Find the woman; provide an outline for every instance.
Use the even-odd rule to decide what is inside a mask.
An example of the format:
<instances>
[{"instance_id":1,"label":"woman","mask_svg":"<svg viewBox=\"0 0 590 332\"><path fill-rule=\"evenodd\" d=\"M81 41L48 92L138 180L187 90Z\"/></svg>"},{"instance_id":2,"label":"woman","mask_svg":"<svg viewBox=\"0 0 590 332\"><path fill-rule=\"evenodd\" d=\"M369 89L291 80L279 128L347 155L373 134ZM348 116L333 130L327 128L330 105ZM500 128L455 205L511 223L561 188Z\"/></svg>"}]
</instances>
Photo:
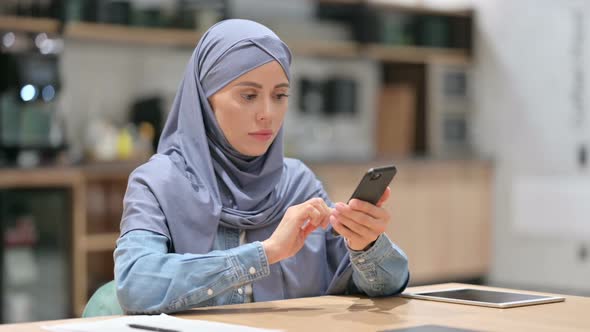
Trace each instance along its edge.
<instances>
[{"instance_id":1,"label":"woman","mask_svg":"<svg viewBox=\"0 0 590 332\"><path fill-rule=\"evenodd\" d=\"M321 184L304 164L297 160L284 158L282 123L287 110L291 54L286 45L269 29L255 22L244 20L225 20L211 27L199 42L189 62L159 143L157 154L131 174L125 198L120 237L115 252L115 278L119 302L126 313L154 313L179 311L194 307L334 294L362 292L370 296L381 296L399 293L406 287L409 276L406 255L383 234L390 217L380 205L389 197L389 188L377 206L356 200L347 204L330 202ZM331 226L347 239L330 234Z\"/></svg>"}]
</instances>

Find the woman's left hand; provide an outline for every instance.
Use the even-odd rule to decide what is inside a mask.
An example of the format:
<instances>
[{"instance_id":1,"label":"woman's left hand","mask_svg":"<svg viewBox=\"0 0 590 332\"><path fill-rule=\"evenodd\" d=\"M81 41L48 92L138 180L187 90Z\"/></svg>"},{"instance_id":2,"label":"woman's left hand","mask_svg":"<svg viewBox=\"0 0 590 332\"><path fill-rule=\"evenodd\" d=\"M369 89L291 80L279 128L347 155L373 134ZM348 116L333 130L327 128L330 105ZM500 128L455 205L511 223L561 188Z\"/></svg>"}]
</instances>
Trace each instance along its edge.
<instances>
[{"instance_id":1,"label":"woman's left hand","mask_svg":"<svg viewBox=\"0 0 590 332\"><path fill-rule=\"evenodd\" d=\"M330 222L335 230L345 238L350 249L359 251L368 249L387 228L390 218L389 214L382 206L390 196L391 192L390 188L388 187L377 204L375 205L356 199L350 200L348 204L339 202L335 204L335 208L330 217Z\"/></svg>"}]
</instances>

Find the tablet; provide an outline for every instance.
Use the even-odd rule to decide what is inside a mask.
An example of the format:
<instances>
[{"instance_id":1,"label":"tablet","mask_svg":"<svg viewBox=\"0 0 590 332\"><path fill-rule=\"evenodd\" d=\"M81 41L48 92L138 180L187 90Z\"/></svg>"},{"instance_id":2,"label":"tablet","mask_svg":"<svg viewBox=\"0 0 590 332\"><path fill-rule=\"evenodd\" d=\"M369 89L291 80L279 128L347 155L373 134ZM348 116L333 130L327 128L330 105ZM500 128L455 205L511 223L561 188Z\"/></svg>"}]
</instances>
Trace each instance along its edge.
<instances>
[{"instance_id":1,"label":"tablet","mask_svg":"<svg viewBox=\"0 0 590 332\"><path fill-rule=\"evenodd\" d=\"M506 308L547 303L560 302L565 301L565 297L535 295L513 292L507 292L483 290L470 288L456 288L434 291L428 291L402 294L403 297L454 303L483 306L498 308Z\"/></svg>"}]
</instances>

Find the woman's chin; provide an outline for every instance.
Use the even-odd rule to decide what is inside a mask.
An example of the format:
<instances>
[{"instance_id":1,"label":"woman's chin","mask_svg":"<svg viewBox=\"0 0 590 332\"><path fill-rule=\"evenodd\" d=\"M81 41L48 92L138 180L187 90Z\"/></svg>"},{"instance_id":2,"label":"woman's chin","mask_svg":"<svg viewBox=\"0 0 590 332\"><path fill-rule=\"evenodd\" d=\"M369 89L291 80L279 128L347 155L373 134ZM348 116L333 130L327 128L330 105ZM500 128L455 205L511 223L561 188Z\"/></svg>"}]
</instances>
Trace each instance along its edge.
<instances>
[{"instance_id":1,"label":"woman's chin","mask_svg":"<svg viewBox=\"0 0 590 332\"><path fill-rule=\"evenodd\" d=\"M252 148L240 150L237 151L244 155L248 157L258 157L263 155L267 152L268 148L267 146L266 148L252 149Z\"/></svg>"}]
</instances>

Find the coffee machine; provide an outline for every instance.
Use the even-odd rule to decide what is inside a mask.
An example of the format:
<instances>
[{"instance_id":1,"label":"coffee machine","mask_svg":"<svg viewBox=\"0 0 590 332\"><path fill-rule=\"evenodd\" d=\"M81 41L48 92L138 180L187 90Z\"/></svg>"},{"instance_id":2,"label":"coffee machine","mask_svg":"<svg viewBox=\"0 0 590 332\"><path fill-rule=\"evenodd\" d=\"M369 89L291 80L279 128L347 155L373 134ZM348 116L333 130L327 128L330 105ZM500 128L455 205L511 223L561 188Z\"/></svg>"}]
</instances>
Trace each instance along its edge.
<instances>
[{"instance_id":1,"label":"coffee machine","mask_svg":"<svg viewBox=\"0 0 590 332\"><path fill-rule=\"evenodd\" d=\"M59 117L56 100L61 87L58 64L58 57L54 54L43 54L36 52L27 52L11 53L5 52L0 54L0 67L3 73L0 84L0 166L8 167L15 166L31 167L53 162L60 151L64 151L65 145L63 131L64 125Z\"/></svg>"}]
</instances>

